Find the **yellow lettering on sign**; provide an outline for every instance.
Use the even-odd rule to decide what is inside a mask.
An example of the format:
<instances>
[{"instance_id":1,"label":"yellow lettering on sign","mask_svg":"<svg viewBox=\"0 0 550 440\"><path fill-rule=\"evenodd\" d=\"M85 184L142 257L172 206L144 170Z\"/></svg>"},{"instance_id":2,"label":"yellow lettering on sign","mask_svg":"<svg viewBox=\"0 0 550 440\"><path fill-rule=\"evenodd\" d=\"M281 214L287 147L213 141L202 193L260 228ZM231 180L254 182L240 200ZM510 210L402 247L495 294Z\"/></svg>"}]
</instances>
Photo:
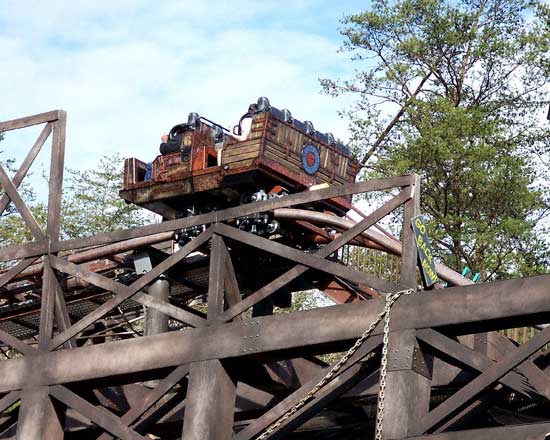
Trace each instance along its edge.
<instances>
[{"instance_id":1,"label":"yellow lettering on sign","mask_svg":"<svg viewBox=\"0 0 550 440\"><path fill-rule=\"evenodd\" d=\"M426 229L424 224L423 224L419 218L418 217L415 221L415 223L421 234L422 232L422 234L426 233Z\"/></svg>"}]
</instances>

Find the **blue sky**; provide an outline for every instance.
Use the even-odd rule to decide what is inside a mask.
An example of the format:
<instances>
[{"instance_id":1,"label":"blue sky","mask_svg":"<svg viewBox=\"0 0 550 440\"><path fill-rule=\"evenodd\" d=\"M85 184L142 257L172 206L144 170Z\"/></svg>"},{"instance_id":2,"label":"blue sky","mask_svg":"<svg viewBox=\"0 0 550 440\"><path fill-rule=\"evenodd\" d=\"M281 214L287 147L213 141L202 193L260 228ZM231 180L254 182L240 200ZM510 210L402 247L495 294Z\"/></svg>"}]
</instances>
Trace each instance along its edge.
<instances>
[{"instance_id":1,"label":"blue sky","mask_svg":"<svg viewBox=\"0 0 550 440\"><path fill-rule=\"evenodd\" d=\"M189 111L195 111L226 126L235 123L251 101L264 94L277 107L290 109L295 117L311 120L319 131L330 131L346 141L348 124L336 114L350 102L348 97L335 99L321 94L318 78L350 77L355 67L349 60L349 54L337 52L343 40L338 32L342 16L365 9L368 3L354 0L337 2L321 0L276 1L145 1L141 0L93 1L50 0L46 2L0 0L0 51L4 68L0 70L0 121L59 108L68 110L68 121L66 162L70 168L92 168L102 154L114 152L150 160L158 153L159 136L175 124L184 121ZM39 130L28 129L9 133L1 146L4 155L22 158ZM38 163L49 163L45 155Z\"/></svg>"}]
</instances>

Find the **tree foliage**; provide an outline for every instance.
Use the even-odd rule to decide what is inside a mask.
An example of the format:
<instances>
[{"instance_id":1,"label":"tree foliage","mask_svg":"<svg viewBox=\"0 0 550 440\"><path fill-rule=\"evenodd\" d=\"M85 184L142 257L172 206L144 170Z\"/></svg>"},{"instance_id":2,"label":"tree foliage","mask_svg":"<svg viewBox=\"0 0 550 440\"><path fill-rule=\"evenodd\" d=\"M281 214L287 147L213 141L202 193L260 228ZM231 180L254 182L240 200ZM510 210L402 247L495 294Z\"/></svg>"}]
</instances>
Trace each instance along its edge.
<instances>
[{"instance_id":1,"label":"tree foliage","mask_svg":"<svg viewBox=\"0 0 550 440\"><path fill-rule=\"evenodd\" d=\"M118 193L122 186L122 158L117 154L102 157L97 167L82 171L66 170L62 209L62 238L67 239L88 236L102 232L109 232L117 229L128 228L144 224L146 220L141 209L133 205L129 205L119 198ZM4 246L18 244L32 241L33 237L19 214L10 202L4 214L0 218L0 245ZM23 183L20 188L22 196L38 223L45 230L47 210L47 206L43 201L38 201L32 188L27 184ZM9 159L1 162L9 171L15 172L13 160Z\"/></svg>"},{"instance_id":2,"label":"tree foliage","mask_svg":"<svg viewBox=\"0 0 550 440\"><path fill-rule=\"evenodd\" d=\"M548 211L548 159L550 132L542 117L547 107L550 72L550 7L537 0L470 0L448 1L424 0L372 0L370 11L344 18L344 49L351 51L364 68L353 79L345 81L322 80L323 89L330 94L354 93L358 99L348 111L355 143L362 153L366 176L387 176L414 172L422 175L421 207L430 220L437 254L458 271L465 265L491 278L525 275L546 270L548 263L544 238L544 218Z\"/></svg>"},{"instance_id":3,"label":"tree foliage","mask_svg":"<svg viewBox=\"0 0 550 440\"><path fill-rule=\"evenodd\" d=\"M93 235L99 233L143 225L145 221L142 210L136 206L128 204L119 197L118 192L122 187L122 180L123 176L122 167L123 161L121 155L115 154L108 156L103 156L100 160L98 166L92 169L82 171L68 170L69 175L66 184L66 190L63 205L63 219L62 226L65 237L74 238Z\"/></svg>"}]
</instances>

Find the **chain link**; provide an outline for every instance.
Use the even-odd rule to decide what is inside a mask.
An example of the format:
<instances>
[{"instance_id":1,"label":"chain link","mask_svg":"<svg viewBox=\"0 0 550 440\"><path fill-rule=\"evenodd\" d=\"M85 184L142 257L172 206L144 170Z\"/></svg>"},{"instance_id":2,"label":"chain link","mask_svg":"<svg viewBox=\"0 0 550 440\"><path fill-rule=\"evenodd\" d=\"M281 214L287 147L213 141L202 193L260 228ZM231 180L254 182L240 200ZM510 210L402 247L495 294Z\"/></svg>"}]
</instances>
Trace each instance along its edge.
<instances>
[{"instance_id":1,"label":"chain link","mask_svg":"<svg viewBox=\"0 0 550 440\"><path fill-rule=\"evenodd\" d=\"M389 293L385 295L385 306L368 328L355 343L330 370L304 397L265 430L256 440L265 440L285 422L289 418L299 410L325 386L369 337L380 322L384 319L384 329L382 353L382 360L380 372L380 389L378 399L378 405L375 440L381 440L384 403L385 384L387 365L387 360L389 333L389 319L391 307L397 300L400 296L412 294L414 289L407 289L391 294ZM370 353L365 359L366 361L374 357L374 353Z\"/></svg>"}]
</instances>

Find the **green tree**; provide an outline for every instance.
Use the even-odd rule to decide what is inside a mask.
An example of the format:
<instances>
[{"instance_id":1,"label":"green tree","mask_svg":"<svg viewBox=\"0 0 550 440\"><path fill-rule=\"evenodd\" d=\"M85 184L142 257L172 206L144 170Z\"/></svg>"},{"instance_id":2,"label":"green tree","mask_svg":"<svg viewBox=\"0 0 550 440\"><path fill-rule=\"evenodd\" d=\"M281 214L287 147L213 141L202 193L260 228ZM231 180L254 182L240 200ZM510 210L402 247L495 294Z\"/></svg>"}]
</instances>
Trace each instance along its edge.
<instances>
[{"instance_id":1,"label":"green tree","mask_svg":"<svg viewBox=\"0 0 550 440\"><path fill-rule=\"evenodd\" d=\"M63 218L62 225L63 233L66 238L75 238L93 235L102 232L106 232L143 225L146 221L142 209L134 205L129 205L119 197L118 193L122 186L123 172L122 165L123 161L121 155L115 154L108 156L103 156L95 168L82 171L68 170L68 175L63 203Z\"/></svg>"},{"instance_id":2,"label":"green tree","mask_svg":"<svg viewBox=\"0 0 550 440\"><path fill-rule=\"evenodd\" d=\"M7 246L32 241L33 237L30 231L26 226L22 218L17 211L12 203L9 203L4 211L0 216L0 246ZM23 181L18 190L24 200L29 207L33 215L39 224L44 225L46 221L46 209L44 204L36 201L35 194L27 183ZM16 173L15 160L11 158L0 160L0 163L7 172L12 174ZM4 133L0 133L0 143L4 138ZM0 185L0 195L3 196L2 188Z\"/></svg>"},{"instance_id":3,"label":"green tree","mask_svg":"<svg viewBox=\"0 0 550 440\"><path fill-rule=\"evenodd\" d=\"M348 111L355 143L365 167L365 176L386 176L414 172L422 176L421 208L430 219L436 253L449 265L460 271L464 265L484 274L485 278L498 278L535 273L549 269L545 249L543 220L548 212L548 168L541 160L548 160L550 132L540 117L546 108L550 73L550 7L537 0L469 0L447 1L425 0L373 0L370 11L344 18L344 45L364 67L353 79L345 81L322 80L323 89L330 94L354 93L358 99ZM383 115L396 115L390 119Z\"/></svg>"},{"instance_id":4,"label":"green tree","mask_svg":"<svg viewBox=\"0 0 550 440\"><path fill-rule=\"evenodd\" d=\"M97 167L82 171L67 170L64 188L62 212L62 238L66 239L83 237L99 233L137 226L144 224L147 220L141 209L136 206L127 204L117 195L122 186L122 158L117 154L102 157ZM34 240L19 214L10 203L4 214L0 218L0 245L5 246L23 243ZM23 198L39 224L45 229L47 208L45 203L38 201L32 189L28 184L24 184L19 188ZM11 173L15 172L13 159L9 159L1 162Z\"/></svg>"}]
</instances>

